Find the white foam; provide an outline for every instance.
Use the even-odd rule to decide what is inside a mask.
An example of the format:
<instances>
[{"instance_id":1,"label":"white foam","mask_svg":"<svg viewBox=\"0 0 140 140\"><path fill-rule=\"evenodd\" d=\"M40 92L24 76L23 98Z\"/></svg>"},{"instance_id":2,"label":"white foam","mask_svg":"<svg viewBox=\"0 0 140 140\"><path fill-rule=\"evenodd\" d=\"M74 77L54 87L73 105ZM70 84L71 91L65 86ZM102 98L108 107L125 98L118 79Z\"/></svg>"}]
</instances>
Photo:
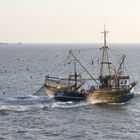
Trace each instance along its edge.
<instances>
[{"instance_id":1,"label":"white foam","mask_svg":"<svg viewBox=\"0 0 140 140\"><path fill-rule=\"evenodd\" d=\"M134 91L134 94L139 95L140 95L140 91Z\"/></svg>"},{"instance_id":2,"label":"white foam","mask_svg":"<svg viewBox=\"0 0 140 140\"><path fill-rule=\"evenodd\" d=\"M124 105L128 103L129 102L123 102L121 103L109 103L107 104L114 105Z\"/></svg>"},{"instance_id":3,"label":"white foam","mask_svg":"<svg viewBox=\"0 0 140 140\"><path fill-rule=\"evenodd\" d=\"M48 100L48 97L46 96L37 96L29 95L29 96L14 98L2 98L0 101L0 111L4 111L2 110L9 111L32 111L42 109L45 107L48 108L54 107L54 105L53 100Z\"/></svg>"},{"instance_id":4,"label":"white foam","mask_svg":"<svg viewBox=\"0 0 140 140\"><path fill-rule=\"evenodd\" d=\"M84 102L80 102L76 103L72 102L62 102L64 103L60 102L57 102L56 105L56 107L61 108L75 108L88 105L88 103Z\"/></svg>"},{"instance_id":5,"label":"white foam","mask_svg":"<svg viewBox=\"0 0 140 140\"><path fill-rule=\"evenodd\" d=\"M0 111L4 111L2 110L7 111L27 111L29 109L25 106L21 106L9 105L1 105L0 107Z\"/></svg>"},{"instance_id":6,"label":"white foam","mask_svg":"<svg viewBox=\"0 0 140 140\"><path fill-rule=\"evenodd\" d=\"M95 101L90 101L90 104L95 104L104 103L100 100L93 100Z\"/></svg>"}]
</instances>

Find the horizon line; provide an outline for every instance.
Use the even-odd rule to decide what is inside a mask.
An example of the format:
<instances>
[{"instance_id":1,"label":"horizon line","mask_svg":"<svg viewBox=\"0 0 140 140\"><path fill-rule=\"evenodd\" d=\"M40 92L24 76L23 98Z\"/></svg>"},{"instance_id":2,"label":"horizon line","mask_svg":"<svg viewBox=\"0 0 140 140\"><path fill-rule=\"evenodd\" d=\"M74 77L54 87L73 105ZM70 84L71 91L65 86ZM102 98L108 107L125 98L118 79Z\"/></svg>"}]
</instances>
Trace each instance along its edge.
<instances>
[{"instance_id":1,"label":"horizon line","mask_svg":"<svg viewBox=\"0 0 140 140\"><path fill-rule=\"evenodd\" d=\"M15 44L19 45L26 44L104 44L101 42L90 43L86 42L44 42L46 43L40 42L33 42L35 43L31 42L0 42L0 45L6 45ZM140 44L140 42L135 43L131 42L122 42L124 43L120 42L116 42L112 43L106 43L109 44Z\"/></svg>"}]
</instances>

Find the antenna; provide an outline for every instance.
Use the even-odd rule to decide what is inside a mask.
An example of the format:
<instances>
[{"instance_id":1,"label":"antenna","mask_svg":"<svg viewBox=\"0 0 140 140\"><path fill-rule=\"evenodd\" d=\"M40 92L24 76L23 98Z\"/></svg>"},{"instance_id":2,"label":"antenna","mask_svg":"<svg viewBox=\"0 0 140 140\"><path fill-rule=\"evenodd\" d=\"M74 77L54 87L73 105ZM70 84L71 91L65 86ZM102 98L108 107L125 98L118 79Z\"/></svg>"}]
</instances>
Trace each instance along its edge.
<instances>
[{"instance_id":1,"label":"antenna","mask_svg":"<svg viewBox=\"0 0 140 140\"><path fill-rule=\"evenodd\" d=\"M104 47L107 47L106 43L107 45L106 40L107 34L110 32L106 31L106 25L104 23L104 31L100 33L104 34Z\"/></svg>"},{"instance_id":2,"label":"antenna","mask_svg":"<svg viewBox=\"0 0 140 140\"><path fill-rule=\"evenodd\" d=\"M104 64L107 64L108 66L108 71L110 76L110 66L111 62L109 62L108 51L109 48L108 47L106 41L107 43L106 39L108 31L106 31L106 26L104 23L104 30L105 31L101 32L104 36L104 46L101 48L99 49L102 49L102 58L101 65L100 74L101 78L103 75L103 68Z\"/></svg>"}]
</instances>

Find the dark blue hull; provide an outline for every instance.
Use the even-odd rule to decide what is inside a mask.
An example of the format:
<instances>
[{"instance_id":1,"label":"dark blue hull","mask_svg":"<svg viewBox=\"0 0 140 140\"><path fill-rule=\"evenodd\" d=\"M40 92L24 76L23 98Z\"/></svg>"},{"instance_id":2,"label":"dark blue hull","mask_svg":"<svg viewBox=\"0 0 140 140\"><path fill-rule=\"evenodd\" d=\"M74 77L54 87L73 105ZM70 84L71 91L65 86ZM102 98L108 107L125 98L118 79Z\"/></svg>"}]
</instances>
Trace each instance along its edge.
<instances>
[{"instance_id":1,"label":"dark blue hull","mask_svg":"<svg viewBox=\"0 0 140 140\"><path fill-rule=\"evenodd\" d=\"M119 97L113 101L111 102L116 103L123 103L127 102L134 97L134 93L132 92L128 92L130 93L126 93L126 94Z\"/></svg>"},{"instance_id":2,"label":"dark blue hull","mask_svg":"<svg viewBox=\"0 0 140 140\"><path fill-rule=\"evenodd\" d=\"M55 94L55 99L59 101L65 102L70 101L81 101L85 100L85 95L78 92L59 92Z\"/></svg>"}]
</instances>

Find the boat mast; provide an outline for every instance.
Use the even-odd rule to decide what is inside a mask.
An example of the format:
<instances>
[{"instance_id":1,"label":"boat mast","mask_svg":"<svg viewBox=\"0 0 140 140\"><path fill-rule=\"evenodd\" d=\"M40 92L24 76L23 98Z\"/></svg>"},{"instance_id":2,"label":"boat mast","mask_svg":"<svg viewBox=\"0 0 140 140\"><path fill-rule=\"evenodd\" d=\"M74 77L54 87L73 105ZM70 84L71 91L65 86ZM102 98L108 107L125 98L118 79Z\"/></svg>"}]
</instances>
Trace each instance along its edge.
<instances>
[{"instance_id":1,"label":"boat mast","mask_svg":"<svg viewBox=\"0 0 140 140\"><path fill-rule=\"evenodd\" d=\"M74 59L74 79L75 83L74 87L75 91L77 87L77 74L76 65L76 61Z\"/></svg>"},{"instance_id":2,"label":"boat mast","mask_svg":"<svg viewBox=\"0 0 140 140\"><path fill-rule=\"evenodd\" d=\"M74 58L76 62L78 62L81 66L87 73L98 86L99 86L98 82L96 80L88 71L77 58L73 53L71 49L69 52L69 54L71 54L73 58Z\"/></svg>"},{"instance_id":3,"label":"boat mast","mask_svg":"<svg viewBox=\"0 0 140 140\"><path fill-rule=\"evenodd\" d=\"M100 73L100 77L103 77L104 68L104 64L108 65L108 72L110 76L110 66L111 62L109 62L108 51L109 48L108 47L106 41L106 39L108 31L106 31L106 28L104 24L104 31L100 33L103 33L104 35L104 46L101 48L100 49L102 50L102 54L101 63L100 62L101 66Z\"/></svg>"}]
</instances>

